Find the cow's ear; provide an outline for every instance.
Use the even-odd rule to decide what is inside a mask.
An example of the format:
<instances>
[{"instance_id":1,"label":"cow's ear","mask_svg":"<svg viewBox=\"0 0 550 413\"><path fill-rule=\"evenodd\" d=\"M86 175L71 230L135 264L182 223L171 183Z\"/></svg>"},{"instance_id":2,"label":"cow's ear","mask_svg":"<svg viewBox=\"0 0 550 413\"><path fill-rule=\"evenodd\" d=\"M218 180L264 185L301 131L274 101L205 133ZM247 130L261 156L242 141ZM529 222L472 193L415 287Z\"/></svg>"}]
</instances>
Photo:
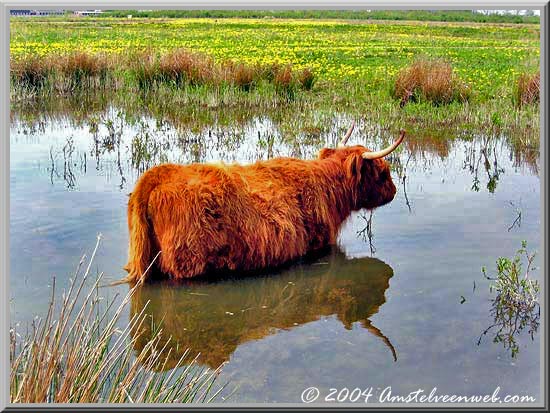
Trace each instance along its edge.
<instances>
[{"instance_id":1,"label":"cow's ear","mask_svg":"<svg viewBox=\"0 0 550 413\"><path fill-rule=\"evenodd\" d=\"M368 176L369 181L372 182L378 182L381 167L380 166L380 160L365 160L365 161L362 165L362 173L363 175Z\"/></svg>"},{"instance_id":2,"label":"cow's ear","mask_svg":"<svg viewBox=\"0 0 550 413\"><path fill-rule=\"evenodd\" d=\"M319 155L319 159L324 159L328 157L329 157L335 153L335 149L328 148L324 148L320 150Z\"/></svg>"},{"instance_id":3,"label":"cow's ear","mask_svg":"<svg viewBox=\"0 0 550 413\"><path fill-rule=\"evenodd\" d=\"M353 153L345 160L344 164L348 177L357 181L360 181L361 177L362 169L363 164L365 160L362 158L361 154Z\"/></svg>"}]
</instances>

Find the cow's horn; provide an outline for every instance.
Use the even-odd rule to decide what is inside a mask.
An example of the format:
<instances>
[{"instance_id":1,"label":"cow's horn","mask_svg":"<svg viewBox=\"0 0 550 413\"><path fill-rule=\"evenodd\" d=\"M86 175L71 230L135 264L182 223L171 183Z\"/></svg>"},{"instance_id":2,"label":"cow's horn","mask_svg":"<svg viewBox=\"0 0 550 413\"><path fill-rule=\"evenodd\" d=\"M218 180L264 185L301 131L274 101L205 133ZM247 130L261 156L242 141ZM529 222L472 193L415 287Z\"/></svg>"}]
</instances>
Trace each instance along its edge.
<instances>
[{"instance_id":1,"label":"cow's horn","mask_svg":"<svg viewBox=\"0 0 550 413\"><path fill-rule=\"evenodd\" d=\"M363 152L362 157L365 159L376 159L381 158L386 156L392 152L400 145L403 140L407 131L401 129L399 138L391 145L384 149L380 151L374 152L368 152L370 151Z\"/></svg>"},{"instance_id":2,"label":"cow's horn","mask_svg":"<svg viewBox=\"0 0 550 413\"><path fill-rule=\"evenodd\" d=\"M338 147L340 148L345 147L346 143L351 135L354 129L355 125L355 121L354 120L352 124L341 141L339 142Z\"/></svg>"}]
</instances>

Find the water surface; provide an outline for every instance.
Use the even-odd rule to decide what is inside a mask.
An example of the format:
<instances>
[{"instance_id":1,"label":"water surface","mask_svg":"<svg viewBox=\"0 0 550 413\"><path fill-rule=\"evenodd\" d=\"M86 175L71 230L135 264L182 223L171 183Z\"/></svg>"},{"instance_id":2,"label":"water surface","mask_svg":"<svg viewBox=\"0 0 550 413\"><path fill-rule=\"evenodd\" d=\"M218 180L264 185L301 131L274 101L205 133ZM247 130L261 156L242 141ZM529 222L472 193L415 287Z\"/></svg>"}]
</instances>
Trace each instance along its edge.
<instances>
[{"instance_id":1,"label":"water surface","mask_svg":"<svg viewBox=\"0 0 550 413\"><path fill-rule=\"evenodd\" d=\"M539 250L541 237L541 203L537 153L519 153L510 146L508 137L494 131L483 136L457 132L446 139L410 136L401 149L390 157L398 193L392 203L374 211L372 218L367 210L354 213L342 227L337 246L286 267L256 275L183 283L163 282L146 285L133 300L121 323L149 302L145 312L179 343L173 355L189 347L204 366L215 367L225 362L220 380L230 382L233 402L299 402L302 389L317 386L325 396L331 387L391 389L396 394L437 387L439 393L466 395L491 393L500 385L501 393L540 396L540 338L536 332L532 338L525 332L516 338L521 350L516 357L488 334L477 345L481 333L492 324L490 283L481 274L482 265L493 271L498 256L512 256L525 239L530 250ZM111 106L98 118L81 120L70 115L43 117L39 123L27 121L21 114L13 113L10 140L10 240L11 256L10 297L12 322L24 326L47 309L52 275L59 286L67 285L82 254L91 252L98 232L104 237L93 269L104 272L106 281L121 279L127 254L126 204L139 173L158 163L170 161L179 163L219 161L248 163L277 156L294 156L312 159L323 146L333 146L349 124L347 116L337 116L326 131L300 132L289 139L268 114L231 125L214 123L198 130L145 116L129 117ZM390 131L361 121L351 141L378 150L394 138ZM102 289L107 297L128 292L126 284Z\"/></svg>"}]
</instances>

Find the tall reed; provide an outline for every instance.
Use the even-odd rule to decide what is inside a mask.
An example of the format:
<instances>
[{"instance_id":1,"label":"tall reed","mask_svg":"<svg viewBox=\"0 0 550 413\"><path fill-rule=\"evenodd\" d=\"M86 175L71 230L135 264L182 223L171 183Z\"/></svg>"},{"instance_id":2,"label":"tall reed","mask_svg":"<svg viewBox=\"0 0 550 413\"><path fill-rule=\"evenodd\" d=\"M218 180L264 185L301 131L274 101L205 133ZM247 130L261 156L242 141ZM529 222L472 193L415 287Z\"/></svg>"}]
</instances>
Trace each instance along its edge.
<instances>
[{"instance_id":1,"label":"tall reed","mask_svg":"<svg viewBox=\"0 0 550 413\"><path fill-rule=\"evenodd\" d=\"M12 83L17 86L24 89L40 89L46 85L53 69L53 62L50 58L31 55L26 55L16 59L12 59L10 62L10 71Z\"/></svg>"},{"instance_id":2,"label":"tall reed","mask_svg":"<svg viewBox=\"0 0 550 413\"><path fill-rule=\"evenodd\" d=\"M89 88L105 86L107 77L114 66L111 60L107 56L100 54L91 54L83 52L74 52L57 58L54 63L54 67L59 74L57 81L64 81L62 85L59 85L59 89L64 90L70 89L71 90L83 88Z\"/></svg>"},{"instance_id":3,"label":"tall reed","mask_svg":"<svg viewBox=\"0 0 550 413\"><path fill-rule=\"evenodd\" d=\"M120 318L132 297L140 287L139 284L131 288L126 296L117 305L117 296L103 305L99 292L101 274L94 280L90 280L90 270L100 242L100 235L82 276L81 274L86 258L82 258L67 291L63 291L60 302L57 302L55 279L53 283L50 303L46 315L39 321L33 324L32 329L23 336L14 328L10 329L10 357L11 363L10 386L10 398L12 403L170 403L209 402L219 395L223 386L214 391L213 386L220 371L200 367L186 351L171 371L158 371L170 351L166 346L158 344L161 334L160 328L146 343L147 350L135 356L132 347L140 337L131 335L146 321L143 311L133 316L123 328L119 327Z\"/></svg>"}]
</instances>

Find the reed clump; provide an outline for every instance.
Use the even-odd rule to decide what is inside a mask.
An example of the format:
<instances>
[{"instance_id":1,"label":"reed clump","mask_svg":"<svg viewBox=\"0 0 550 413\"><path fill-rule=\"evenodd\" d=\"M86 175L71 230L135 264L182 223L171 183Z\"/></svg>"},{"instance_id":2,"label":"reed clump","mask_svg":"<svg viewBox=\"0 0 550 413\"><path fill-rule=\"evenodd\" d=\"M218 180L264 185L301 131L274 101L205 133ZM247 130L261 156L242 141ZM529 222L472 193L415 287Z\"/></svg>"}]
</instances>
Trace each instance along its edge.
<instances>
[{"instance_id":1,"label":"reed clump","mask_svg":"<svg viewBox=\"0 0 550 413\"><path fill-rule=\"evenodd\" d=\"M109 58L102 54L91 54L83 52L75 52L57 58L54 65L55 70L60 74L66 85L70 89L98 86L104 86L106 82L107 76L114 66Z\"/></svg>"},{"instance_id":2,"label":"reed clump","mask_svg":"<svg viewBox=\"0 0 550 413\"><path fill-rule=\"evenodd\" d=\"M259 81L262 77L261 72L258 67L241 63L229 62L222 66L224 71L225 69L227 83L235 86L245 91L250 91Z\"/></svg>"},{"instance_id":3,"label":"reed clump","mask_svg":"<svg viewBox=\"0 0 550 413\"><path fill-rule=\"evenodd\" d=\"M135 356L133 349L137 339L144 340L138 335L132 335L133 331L139 330L146 318L143 311L131 317L121 328L118 322L140 285L134 286L118 304L115 298L105 303L98 294L101 274L94 280L90 280L90 271L99 243L99 238L87 266L83 257L67 291L61 295L61 300L57 303L54 279L50 304L46 315L32 326L31 330L22 336L15 328L10 328L10 399L12 403L172 403L205 402L213 400L224 387L213 391L213 385L220 371L199 367L196 359L191 358L185 351L171 371L163 371L162 366L171 351L165 344L160 345L161 327L147 339L146 350Z\"/></svg>"},{"instance_id":4,"label":"reed clump","mask_svg":"<svg viewBox=\"0 0 550 413\"><path fill-rule=\"evenodd\" d=\"M309 68L305 68L300 72L298 74L298 81L302 89L307 90L312 90L316 80L316 77L313 71Z\"/></svg>"},{"instance_id":5,"label":"reed clump","mask_svg":"<svg viewBox=\"0 0 550 413\"><path fill-rule=\"evenodd\" d=\"M422 58L415 61L409 66L401 70L396 79L394 85L392 92L393 97L400 100L400 106L402 107L410 102L427 101L437 106L451 103L455 101L464 102L468 100L470 96L470 88L456 76L450 63L441 59L432 59Z\"/></svg>"},{"instance_id":6,"label":"reed clump","mask_svg":"<svg viewBox=\"0 0 550 413\"><path fill-rule=\"evenodd\" d=\"M296 93L298 84L290 65L287 65L283 67L276 67L275 69L273 82L275 86L276 91L283 96L288 100L294 100Z\"/></svg>"},{"instance_id":7,"label":"reed clump","mask_svg":"<svg viewBox=\"0 0 550 413\"><path fill-rule=\"evenodd\" d=\"M158 68L160 74L160 78L166 81L173 82L179 85L183 83L187 83L191 85L201 85L211 83L215 77L214 70L214 64L213 59L205 55L190 52L184 49L177 49L159 57Z\"/></svg>"},{"instance_id":8,"label":"reed clump","mask_svg":"<svg viewBox=\"0 0 550 413\"><path fill-rule=\"evenodd\" d=\"M516 83L515 93L514 95L515 101L518 106L528 105L540 102L540 71L536 73L524 73L519 76Z\"/></svg>"},{"instance_id":9,"label":"reed clump","mask_svg":"<svg viewBox=\"0 0 550 413\"><path fill-rule=\"evenodd\" d=\"M139 88L143 90L152 88L157 82L161 80L160 74L159 63L156 55L147 50L139 53L133 53L125 59L125 65L127 68L131 79L133 79Z\"/></svg>"},{"instance_id":10,"label":"reed clump","mask_svg":"<svg viewBox=\"0 0 550 413\"><path fill-rule=\"evenodd\" d=\"M75 52L70 54L45 57L30 56L13 61L11 71L12 83L15 89L22 88L42 89L49 84L54 90L62 92L80 90L90 90L109 85L116 89L122 84L131 89L136 86L139 90L150 90L165 84L176 88L193 87L207 87L215 90L228 87L249 92L262 83L271 84L271 88L283 96L293 98L298 89L312 90L316 77L312 70L308 68L298 71L293 70L291 66L268 65L264 66L242 62L227 61L217 62L211 56L179 48L162 54L151 49L134 52L120 56Z\"/></svg>"},{"instance_id":11,"label":"reed clump","mask_svg":"<svg viewBox=\"0 0 550 413\"><path fill-rule=\"evenodd\" d=\"M10 71L12 82L24 89L38 89L42 88L47 84L54 66L52 63L53 59L46 57L41 57L33 55L26 55L18 59L11 60L10 65Z\"/></svg>"}]
</instances>

